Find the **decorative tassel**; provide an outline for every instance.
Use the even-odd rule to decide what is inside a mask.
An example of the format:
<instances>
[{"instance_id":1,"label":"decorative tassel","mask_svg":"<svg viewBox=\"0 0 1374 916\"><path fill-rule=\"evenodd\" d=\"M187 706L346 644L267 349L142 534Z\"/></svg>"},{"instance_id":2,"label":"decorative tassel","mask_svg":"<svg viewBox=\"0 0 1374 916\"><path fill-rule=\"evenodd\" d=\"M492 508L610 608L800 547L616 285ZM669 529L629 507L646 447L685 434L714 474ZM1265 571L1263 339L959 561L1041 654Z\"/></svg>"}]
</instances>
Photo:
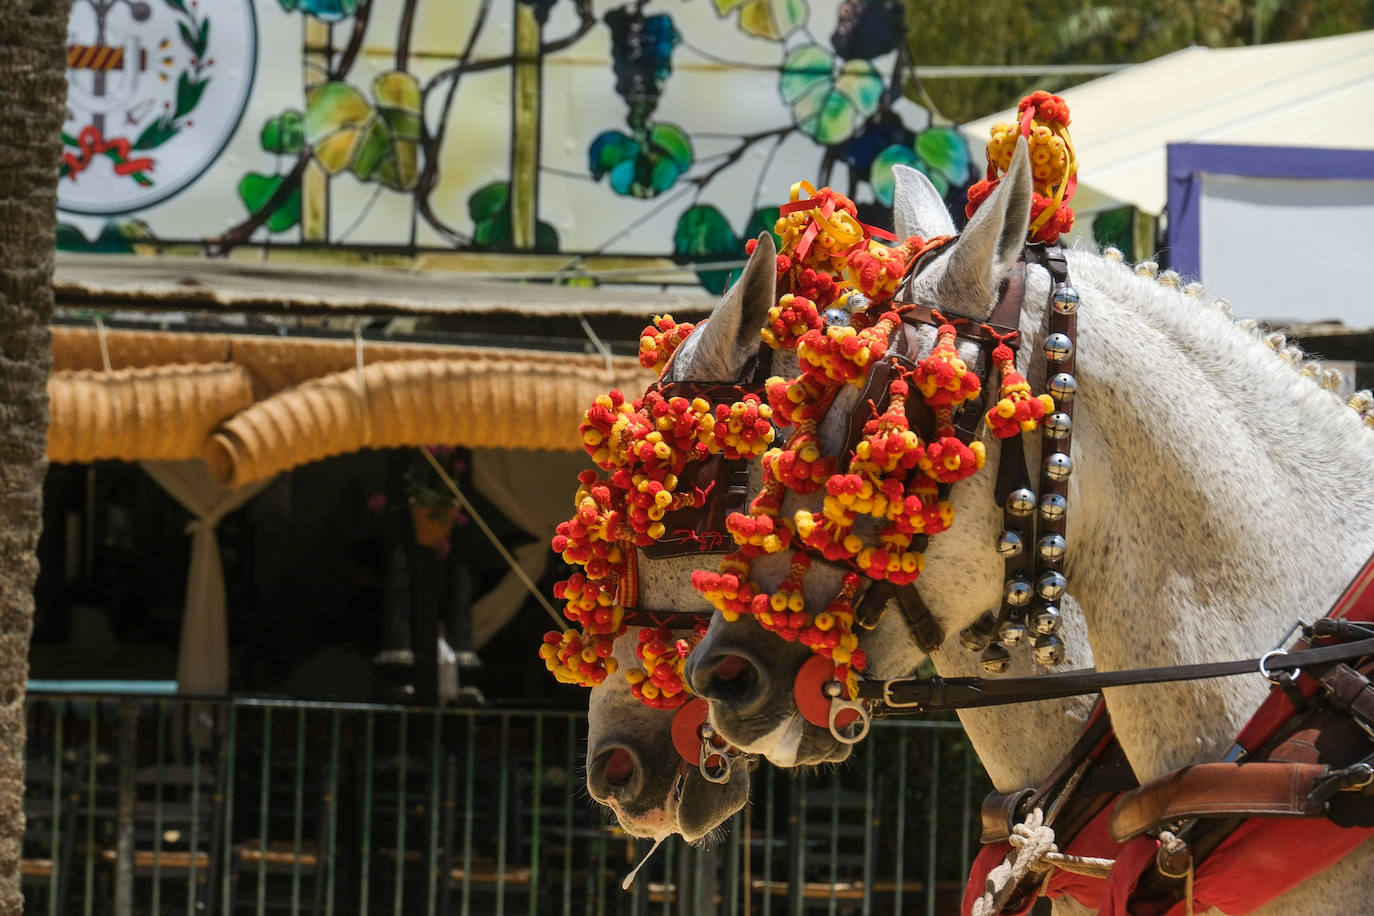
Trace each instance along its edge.
<instances>
[{"instance_id":1,"label":"decorative tassel","mask_svg":"<svg viewBox=\"0 0 1374 916\"><path fill-rule=\"evenodd\" d=\"M976 440L966 446L957 436L952 420L952 409L946 405L934 408L937 439L926 447L925 457L921 460L921 467L932 478L943 483L954 483L975 473L983 467L986 459L985 443Z\"/></svg>"},{"instance_id":2,"label":"decorative tassel","mask_svg":"<svg viewBox=\"0 0 1374 916\"><path fill-rule=\"evenodd\" d=\"M987 411L986 422L998 438L1008 438L1022 432L1030 432L1036 429L1041 418L1054 410L1054 399L1048 394L1034 396L1027 381L1015 368L1013 351L1004 343L999 343L992 353L993 359L1000 372L999 400Z\"/></svg>"},{"instance_id":3,"label":"decorative tassel","mask_svg":"<svg viewBox=\"0 0 1374 916\"><path fill-rule=\"evenodd\" d=\"M753 598L753 610L761 626L788 641L797 641L801 631L810 621L804 610L804 577L811 564L810 555L799 553L793 556L788 574L771 595L759 594Z\"/></svg>"},{"instance_id":4,"label":"decorative tassel","mask_svg":"<svg viewBox=\"0 0 1374 916\"><path fill-rule=\"evenodd\" d=\"M944 323L938 327L936 345L930 354L917 365L913 373L913 379L929 405L933 408L956 406L979 394L981 386L977 375L969 370L956 348L956 331L952 324Z\"/></svg>"}]
</instances>

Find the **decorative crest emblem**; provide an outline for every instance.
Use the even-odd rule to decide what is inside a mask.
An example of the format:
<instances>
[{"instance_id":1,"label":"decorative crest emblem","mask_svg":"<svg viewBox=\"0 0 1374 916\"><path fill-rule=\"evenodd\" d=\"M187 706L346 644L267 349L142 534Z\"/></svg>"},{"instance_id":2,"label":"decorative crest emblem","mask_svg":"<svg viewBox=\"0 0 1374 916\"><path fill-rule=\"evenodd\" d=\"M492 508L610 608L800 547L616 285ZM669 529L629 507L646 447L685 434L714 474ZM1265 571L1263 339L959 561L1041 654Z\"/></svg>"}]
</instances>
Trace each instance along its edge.
<instances>
[{"instance_id":1,"label":"decorative crest emblem","mask_svg":"<svg viewBox=\"0 0 1374 916\"><path fill-rule=\"evenodd\" d=\"M73 0L67 50L68 92L58 204L63 211L110 215L142 209L176 194L200 176L222 151L240 120L251 87L255 64L255 23L251 0Z\"/></svg>"}]
</instances>

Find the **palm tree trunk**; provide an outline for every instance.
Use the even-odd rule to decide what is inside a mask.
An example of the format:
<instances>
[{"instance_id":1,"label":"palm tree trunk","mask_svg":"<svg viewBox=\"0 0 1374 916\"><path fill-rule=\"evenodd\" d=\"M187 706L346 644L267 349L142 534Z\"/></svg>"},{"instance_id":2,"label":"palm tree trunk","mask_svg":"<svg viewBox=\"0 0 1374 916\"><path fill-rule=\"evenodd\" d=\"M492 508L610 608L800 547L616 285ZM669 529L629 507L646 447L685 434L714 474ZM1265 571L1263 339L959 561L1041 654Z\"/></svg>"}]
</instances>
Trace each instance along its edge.
<instances>
[{"instance_id":1,"label":"palm tree trunk","mask_svg":"<svg viewBox=\"0 0 1374 916\"><path fill-rule=\"evenodd\" d=\"M24 700L37 568L36 549L41 527L42 482L46 470L47 380L51 359L48 327L53 307L52 279L60 139L65 97L65 36L69 0L0 0L0 185L0 914L18 914L22 911L19 865L24 820L22 812L25 731Z\"/></svg>"}]
</instances>

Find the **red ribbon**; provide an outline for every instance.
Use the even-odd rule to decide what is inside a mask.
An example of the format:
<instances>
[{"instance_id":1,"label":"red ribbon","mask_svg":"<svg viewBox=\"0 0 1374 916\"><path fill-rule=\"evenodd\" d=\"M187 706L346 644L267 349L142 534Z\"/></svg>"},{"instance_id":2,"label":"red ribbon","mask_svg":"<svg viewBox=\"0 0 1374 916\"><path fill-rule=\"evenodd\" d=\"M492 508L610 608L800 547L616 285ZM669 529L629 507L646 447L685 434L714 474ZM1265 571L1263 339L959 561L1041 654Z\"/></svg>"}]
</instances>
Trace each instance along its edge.
<instances>
[{"instance_id":1,"label":"red ribbon","mask_svg":"<svg viewBox=\"0 0 1374 916\"><path fill-rule=\"evenodd\" d=\"M92 124L79 131L78 140L81 154L79 158L71 153L63 153L62 160L69 170L69 175L74 181L76 175L86 169L95 155L112 152L115 163L114 168L115 173L122 176L153 168L154 160L147 157L130 159L131 146L128 140L123 138L113 138L106 140L100 130Z\"/></svg>"},{"instance_id":2,"label":"red ribbon","mask_svg":"<svg viewBox=\"0 0 1374 916\"><path fill-rule=\"evenodd\" d=\"M835 213L835 202L833 196L827 195L820 207L820 219L812 218L798 241L796 248L796 260L804 260L820 230L820 222L828 219ZM896 241L895 234L856 220L862 232L862 237L844 253L855 250L867 245L868 240L874 237L889 241ZM817 209L818 197L812 197L786 203L780 207L780 215L784 216L793 213Z\"/></svg>"}]
</instances>

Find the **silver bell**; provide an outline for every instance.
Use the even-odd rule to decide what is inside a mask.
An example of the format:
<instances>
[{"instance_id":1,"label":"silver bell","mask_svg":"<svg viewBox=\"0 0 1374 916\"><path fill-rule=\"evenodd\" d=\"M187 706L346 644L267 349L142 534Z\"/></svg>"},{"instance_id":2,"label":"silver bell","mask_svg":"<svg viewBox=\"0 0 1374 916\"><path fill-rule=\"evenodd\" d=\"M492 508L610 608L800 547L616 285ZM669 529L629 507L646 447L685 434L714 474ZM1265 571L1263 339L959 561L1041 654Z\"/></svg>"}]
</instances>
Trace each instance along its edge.
<instances>
[{"instance_id":1,"label":"silver bell","mask_svg":"<svg viewBox=\"0 0 1374 916\"><path fill-rule=\"evenodd\" d=\"M997 542L998 552L1005 558L1014 558L1022 552L1023 544L1021 535L1015 531L1008 529L1002 531L998 537Z\"/></svg>"},{"instance_id":2,"label":"silver bell","mask_svg":"<svg viewBox=\"0 0 1374 916\"><path fill-rule=\"evenodd\" d=\"M850 322L850 314L846 309L832 307L825 310L822 316L827 326L842 327L848 326Z\"/></svg>"},{"instance_id":3,"label":"silver bell","mask_svg":"<svg viewBox=\"0 0 1374 916\"><path fill-rule=\"evenodd\" d=\"M1077 291L1072 286L1064 285L1055 289L1053 295L1053 308L1060 315L1072 315L1076 313L1079 303L1079 297Z\"/></svg>"},{"instance_id":4,"label":"silver bell","mask_svg":"<svg viewBox=\"0 0 1374 916\"><path fill-rule=\"evenodd\" d=\"M984 649L980 661L984 670L991 674L1000 674L1006 671L1010 664L1011 658L1009 651L1001 645L991 644Z\"/></svg>"},{"instance_id":5,"label":"silver bell","mask_svg":"<svg viewBox=\"0 0 1374 916\"><path fill-rule=\"evenodd\" d=\"M1047 437L1054 440L1063 439L1072 432L1072 421L1069 415L1061 411L1055 411L1041 424Z\"/></svg>"},{"instance_id":6,"label":"silver bell","mask_svg":"<svg viewBox=\"0 0 1374 916\"><path fill-rule=\"evenodd\" d=\"M970 651L980 651L988 647L991 637L984 631L976 627L971 627L960 631L959 636L960 641L964 648Z\"/></svg>"},{"instance_id":7,"label":"silver bell","mask_svg":"<svg viewBox=\"0 0 1374 916\"><path fill-rule=\"evenodd\" d=\"M1072 353L1073 343L1069 335L1059 332L1049 334L1044 344L1044 353L1047 360L1056 361L1063 361Z\"/></svg>"},{"instance_id":8,"label":"silver bell","mask_svg":"<svg viewBox=\"0 0 1374 916\"><path fill-rule=\"evenodd\" d=\"M1057 452L1052 454L1046 459L1045 468L1046 475L1050 480L1058 482L1066 480L1071 475L1073 468L1072 458L1065 454Z\"/></svg>"},{"instance_id":9,"label":"silver bell","mask_svg":"<svg viewBox=\"0 0 1374 916\"><path fill-rule=\"evenodd\" d=\"M1050 534L1041 538L1037 544L1037 553L1041 560L1047 562L1054 562L1062 559L1067 549L1066 539L1061 534Z\"/></svg>"},{"instance_id":10,"label":"silver bell","mask_svg":"<svg viewBox=\"0 0 1374 916\"><path fill-rule=\"evenodd\" d=\"M1040 596L1047 601L1053 601L1062 597L1067 588L1067 579L1061 572L1051 570L1045 573L1040 577L1037 583L1037 591Z\"/></svg>"},{"instance_id":11,"label":"silver bell","mask_svg":"<svg viewBox=\"0 0 1374 916\"><path fill-rule=\"evenodd\" d=\"M1043 521L1051 523L1060 521L1065 517L1067 510L1067 499L1064 495L1056 493L1045 494L1039 506L1039 515Z\"/></svg>"},{"instance_id":12,"label":"silver bell","mask_svg":"<svg viewBox=\"0 0 1374 916\"><path fill-rule=\"evenodd\" d=\"M1037 638L1032 647L1035 660L1044 667L1050 667L1060 664L1064 658L1064 647L1062 641L1055 635L1045 635Z\"/></svg>"},{"instance_id":13,"label":"silver bell","mask_svg":"<svg viewBox=\"0 0 1374 916\"><path fill-rule=\"evenodd\" d=\"M865 311L870 304L870 300L860 292L852 292L846 300L845 305L850 313L856 313Z\"/></svg>"},{"instance_id":14,"label":"silver bell","mask_svg":"<svg viewBox=\"0 0 1374 916\"><path fill-rule=\"evenodd\" d=\"M1031 490L1024 488L1019 488L1014 490L1007 496L1005 504L1006 511L1014 517L1025 517L1030 515L1034 508L1036 496Z\"/></svg>"},{"instance_id":15,"label":"silver bell","mask_svg":"<svg viewBox=\"0 0 1374 916\"><path fill-rule=\"evenodd\" d=\"M997 635L998 643L1008 648L1014 648L1026 641L1028 634L1026 626L1021 622L1013 620L1007 620L1000 625Z\"/></svg>"},{"instance_id":16,"label":"silver bell","mask_svg":"<svg viewBox=\"0 0 1374 916\"><path fill-rule=\"evenodd\" d=\"M1004 588L1004 597L1007 604L1014 607L1020 607L1028 604L1032 595L1030 582L1024 578L1019 577L1006 581Z\"/></svg>"},{"instance_id":17,"label":"silver bell","mask_svg":"<svg viewBox=\"0 0 1374 916\"><path fill-rule=\"evenodd\" d=\"M1076 393L1076 380L1071 374L1062 372L1054 375L1049 382L1049 391L1057 403L1064 403L1072 400Z\"/></svg>"},{"instance_id":18,"label":"silver bell","mask_svg":"<svg viewBox=\"0 0 1374 916\"><path fill-rule=\"evenodd\" d=\"M1060 623L1061 613L1055 605L1045 605L1032 614L1029 621L1030 630L1039 636L1050 635L1056 631Z\"/></svg>"}]
</instances>

